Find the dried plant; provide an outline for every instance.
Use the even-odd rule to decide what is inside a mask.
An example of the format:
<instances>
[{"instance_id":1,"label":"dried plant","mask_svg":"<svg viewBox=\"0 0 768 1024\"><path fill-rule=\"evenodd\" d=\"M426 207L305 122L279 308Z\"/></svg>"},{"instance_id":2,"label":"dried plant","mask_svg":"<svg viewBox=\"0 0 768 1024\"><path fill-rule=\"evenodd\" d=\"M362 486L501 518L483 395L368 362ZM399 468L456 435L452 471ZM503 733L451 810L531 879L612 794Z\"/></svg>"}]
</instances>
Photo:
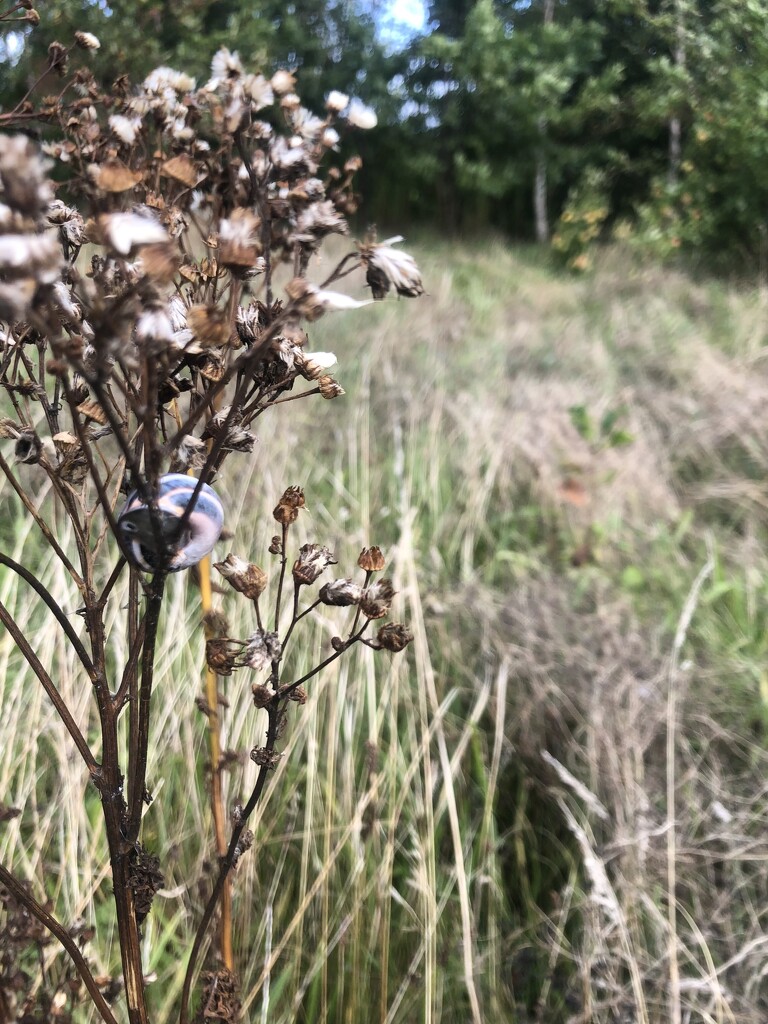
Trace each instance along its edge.
<instances>
[{"instance_id":1,"label":"dried plant","mask_svg":"<svg viewBox=\"0 0 768 1024\"><path fill-rule=\"evenodd\" d=\"M166 577L204 562L219 538L228 513L214 486L225 459L253 449L255 420L274 406L318 395L333 400L345 392L328 372L336 360L330 353L309 351L303 322L368 303L331 288L360 267L374 296L422 294L420 273L409 255L370 238L350 251L319 284L306 279L313 259L328 234L347 235L346 216L358 208L353 182L359 158L334 166L341 129L370 126L373 116L337 92L330 93L324 117L303 108L293 75L283 70L270 79L245 70L237 54L222 49L213 59L211 79L200 88L185 73L160 67L135 88L123 77L104 93L85 66L70 67L99 45L94 36L78 32L71 45L53 44L42 81L57 93L25 101L0 119L6 127L39 126L45 140L40 148L22 133L0 136L0 382L6 399L0 426L0 468L68 576L85 625L83 638L31 568L0 553L0 564L20 577L54 617L92 686L101 733L97 742L84 734L51 675L10 613L0 604L0 619L53 702L101 799L111 863L123 979L94 977L73 933L4 866L0 866L0 911L12 938L0 942L0 1008L25 1004L24 975L11 956L15 946L59 940L75 966L46 998L64 1014L76 998L90 998L103 1020L114 1023L121 1014L111 1006L122 987L130 1024L147 1023L141 925L163 880L161 860L141 844L142 811L152 798L147 783L154 662ZM327 579L336 557L323 543L296 544L295 526L306 500L300 487L289 486L276 503L271 575L246 556L230 554L215 566L225 581L253 606L253 632L232 638L220 612L206 615L206 655L214 696L198 703L211 720L217 718L215 679L239 670L253 673L253 706L267 712L266 738L250 752L259 769L253 791L230 812L231 827L192 947L179 1009L179 1021L189 1022L191 992L209 927L228 891L232 871L254 840L246 824L280 759L279 744L290 704L311 700L305 684L356 644L400 653L413 637L405 624L386 621L394 594L380 549L367 547L358 559L358 576ZM347 626L331 639L328 656L295 679L285 656L299 640L303 620L327 606L348 607ZM200 1019L235 1020L240 1005L230 949L222 964L204 974ZM127 658L117 671L111 665L106 613L115 584L123 572L130 573ZM76 546L71 551L58 539L53 517L64 513L71 524ZM224 821L215 779L228 754L218 751L214 766L214 812ZM127 731L127 764L120 760L122 732ZM281 292L275 279L282 266L289 267ZM26 3L10 11L30 21ZM46 480L53 498L37 499Z\"/></svg>"}]
</instances>

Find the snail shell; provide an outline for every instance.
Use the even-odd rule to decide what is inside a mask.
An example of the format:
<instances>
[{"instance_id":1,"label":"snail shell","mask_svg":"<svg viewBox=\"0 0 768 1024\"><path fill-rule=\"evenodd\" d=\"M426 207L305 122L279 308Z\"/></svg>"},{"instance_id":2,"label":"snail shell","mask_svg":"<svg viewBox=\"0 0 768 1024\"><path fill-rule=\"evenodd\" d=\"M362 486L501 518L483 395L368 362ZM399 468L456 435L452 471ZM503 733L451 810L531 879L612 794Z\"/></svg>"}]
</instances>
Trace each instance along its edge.
<instances>
[{"instance_id":1,"label":"snail shell","mask_svg":"<svg viewBox=\"0 0 768 1024\"><path fill-rule=\"evenodd\" d=\"M153 572L163 568L172 572L184 570L194 565L211 552L223 529L224 515L222 503L215 491L207 484L202 485L180 536L179 525L198 484L197 479L181 474L167 474L159 479L157 495L158 521L153 525L149 507L136 490L131 493L117 519L117 525L124 552L134 566L146 572Z\"/></svg>"}]
</instances>

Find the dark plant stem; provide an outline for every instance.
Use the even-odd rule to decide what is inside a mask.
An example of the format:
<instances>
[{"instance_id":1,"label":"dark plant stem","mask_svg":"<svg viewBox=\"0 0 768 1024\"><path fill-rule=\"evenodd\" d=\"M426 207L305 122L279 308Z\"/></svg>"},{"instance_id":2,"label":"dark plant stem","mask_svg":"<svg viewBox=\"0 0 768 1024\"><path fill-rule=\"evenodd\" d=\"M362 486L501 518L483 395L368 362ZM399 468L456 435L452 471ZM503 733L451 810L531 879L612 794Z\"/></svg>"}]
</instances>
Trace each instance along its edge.
<instances>
[{"instance_id":1,"label":"dark plant stem","mask_svg":"<svg viewBox=\"0 0 768 1024\"><path fill-rule=\"evenodd\" d=\"M131 757L129 761L129 804L127 830L127 841L132 845L136 842L139 833L145 793L147 756L148 750L150 709L156 642L161 608L167 574L159 571L153 577L148 590L147 605L144 623L144 640L142 648L141 671L135 734L131 733L129 743Z\"/></svg>"},{"instance_id":2,"label":"dark plant stem","mask_svg":"<svg viewBox=\"0 0 768 1024\"><path fill-rule=\"evenodd\" d=\"M119 761L118 728L119 708L110 693L104 673L97 675L94 688L101 724L103 762L94 779L100 794L111 863L115 909L129 1024L149 1024L142 971L141 942L132 888L130 859L135 843L127 835L127 811L123 791L123 776ZM105 636L102 610L90 584L86 594L86 615L95 666L104 668L106 662ZM86 583L91 583L89 565Z\"/></svg>"},{"instance_id":3,"label":"dark plant stem","mask_svg":"<svg viewBox=\"0 0 768 1024\"><path fill-rule=\"evenodd\" d=\"M34 505L19 484L5 459L0 452L0 469L38 526L49 545L68 572L81 592L83 591L83 580L56 540L47 524L42 518Z\"/></svg>"},{"instance_id":4,"label":"dark plant stem","mask_svg":"<svg viewBox=\"0 0 768 1024\"><path fill-rule=\"evenodd\" d=\"M261 766L258 776L249 800L243 808L234 827L226 854L220 861L218 874L193 940L183 986L179 1019L179 1024L189 1024L189 1000L192 980L205 936L226 884L227 878L235 861L239 842L248 820L263 792L271 767L266 764ZM280 717L278 700L274 698L267 708L268 716L265 750L270 754L274 751Z\"/></svg>"},{"instance_id":5,"label":"dark plant stem","mask_svg":"<svg viewBox=\"0 0 768 1024\"><path fill-rule=\"evenodd\" d=\"M86 961L76 943L60 922L55 919L25 888L7 869L0 865L0 881L19 904L25 907L59 942L71 958L97 1010L106 1024L117 1024L117 1021L98 987Z\"/></svg>"},{"instance_id":6,"label":"dark plant stem","mask_svg":"<svg viewBox=\"0 0 768 1024\"><path fill-rule=\"evenodd\" d=\"M89 656L72 626L61 608L43 584L39 581L35 575L6 555L0 553L0 565L5 565L17 574L34 590L56 618L93 683L95 676L95 669Z\"/></svg>"},{"instance_id":7,"label":"dark plant stem","mask_svg":"<svg viewBox=\"0 0 768 1024\"><path fill-rule=\"evenodd\" d=\"M362 635L368 626L371 620L367 619L359 630L346 641L344 647L335 652L299 679L283 686L277 691L276 695L279 699L283 699L287 697L300 686L316 675L324 668L336 660L349 649L352 644L361 640Z\"/></svg>"},{"instance_id":8,"label":"dark plant stem","mask_svg":"<svg viewBox=\"0 0 768 1024\"><path fill-rule=\"evenodd\" d=\"M274 627L275 631L279 631L279 623L283 590L287 561L286 548L289 528L287 524L282 524L281 558L279 579L275 605L275 614Z\"/></svg>"},{"instance_id":9,"label":"dark plant stem","mask_svg":"<svg viewBox=\"0 0 768 1024\"><path fill-rule=\"evenodd\" d=\"M71 736L86 765L93 776L98 770L98 765L87 743L67 706L49 675L33 651L19 627L4 605L0 602L0 620L8 631L25 659L37 676L51 700L58 714Z\"/></svg>"}]
</instances>

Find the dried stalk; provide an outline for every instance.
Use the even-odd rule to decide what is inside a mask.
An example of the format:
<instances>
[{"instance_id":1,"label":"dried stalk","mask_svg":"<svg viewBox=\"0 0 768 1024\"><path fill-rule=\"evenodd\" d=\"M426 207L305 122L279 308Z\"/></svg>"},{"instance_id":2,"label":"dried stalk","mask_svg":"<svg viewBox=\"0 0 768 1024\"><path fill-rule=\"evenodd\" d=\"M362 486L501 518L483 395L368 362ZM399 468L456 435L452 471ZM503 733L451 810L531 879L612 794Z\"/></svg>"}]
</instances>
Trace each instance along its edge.
<instances>
[{"instance_id":1,"label":"dried stalk","mask_svg":"<svg viewBox=\"0 0 768 1024\"><path fill-rule=\"evenodd\" d=\"M281 95L294 86L245 75L236 56L223 50L213 62L222 71L201 91L183 74L160 68L134 92L102 90L85 67L68 76L68 60L99 45L87 32L68 47L52 44L49 68L67 79L59 96L0 117L24 125L32 118L59 126L47 148L60 162L72 208L54 197L46 165L26 136L0 137L0 390L8 415L0 418L0 440L13 442L15 459L30 466L69 521L70 539L57 537L2 452L0 468L77 590L87 635L81 640L52 594L30 569L1 554L0 564L21 577L53 615L91 682L100 723L102 760L98 763L61 694L9 610L0 605L0 619L47 693L100 793L109 857L129 1024L149 1024L142 973L140 922L150 909L153 882L138 875L151 729L151 703L164 593L168 574L200 564L204 611L210 611L210 552L221 533L226 507L210 483L232 453L251 451L251 423L275 405L312 396L339 398L344 391L326 371L335 357L305 351L307 337L300 324L332 311L366 304L326 289L360 267L374 296L422 294L421 278L412 258L371 237L341 258L321 287L306 283L307 268L327 233L346 234L345 212L354 208L354 159L324 183L319 168L336 143L332 105L323 121ZM388 622L371 641L362 634L389 611L393 592L389 581L370 582L384 562L377 548L362 553L363 583L333 579L301 607L301 596L336 559L320 543L300 546L291 570L291 530L305 502L299 487L285 491L275 510L279 564L272 613L262 619L259 600L268 578L256 565L231 555L216 567L253 604L256 629L246 640L215 636L207 629L207 694L213 807L219 870L192 944L182 997L181 1020L187 1022L192 985L210 922L222 905L222 962L234 971L230 891L232 869L250 841L244 829L279 758L275 747L289 702L307 699L300 688L357 642L397 652L410 641L406 626ZM256 783L226 842L217 676L236 669L268 674L267 685L253 684L254 702L268 711L266 745L251 752L260 767ZM358 606L346 640L333 638L334 652L294 682L281 684L284 650L318 606ZM128 655L116 679L109 678L104 614L127 564L130 570L126 621ZM97 1009L109 1024L115 1020L60 925L47 915L43 921L71 954ZM273 268L285 258L293 260L296 274L282 299L274 299ZM287 630L278 636L289 571L293 578L293 606ZM128 709L127 769L120 763L119 720ZM274 128L255 114L272 104ZM304 380L314 386L287 396Z\"/></svg>"}]
</instances>

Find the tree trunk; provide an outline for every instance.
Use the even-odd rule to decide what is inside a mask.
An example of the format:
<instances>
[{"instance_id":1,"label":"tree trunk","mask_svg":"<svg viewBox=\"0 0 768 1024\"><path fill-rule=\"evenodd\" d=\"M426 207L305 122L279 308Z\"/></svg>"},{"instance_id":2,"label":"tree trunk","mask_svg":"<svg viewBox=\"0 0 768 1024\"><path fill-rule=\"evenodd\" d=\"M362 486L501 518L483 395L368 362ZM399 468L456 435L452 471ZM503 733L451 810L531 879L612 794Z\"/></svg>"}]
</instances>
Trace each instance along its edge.
<instances>
[{"instance_id":1,"label":"tree trunk","mask_svg":"<svg viewBox=\"0 0 768 1024\"><path fill-rule=\"evenodd\" d=\"M677 112L669 119L668 174L668 183L671 188L676 187L679 181L679 173L681 158L682 139L681 118ZM684 68L686 63L683 8L682 0L675 0L675 45L673 53L673 59L676 68Z\"/></svg>"},{"instance_id":2,"label":"tree trunk","mask_svg":"<svg viewBox=\"0 0 768 1024\"><path fill-rule=\"evenodd\" d=\"M533 202L534 206L536 239L541 244L547 244L550 236L549 225L547 189L547 162L544 149L544 143L546 138L547 124L546 118L541 116L537 124L541 145L538 152L535 172ZM554 18L554 8L555 0L545 0L543 14L543 24L545 28L552 25Z\"/></svg>"}]
</instances>

